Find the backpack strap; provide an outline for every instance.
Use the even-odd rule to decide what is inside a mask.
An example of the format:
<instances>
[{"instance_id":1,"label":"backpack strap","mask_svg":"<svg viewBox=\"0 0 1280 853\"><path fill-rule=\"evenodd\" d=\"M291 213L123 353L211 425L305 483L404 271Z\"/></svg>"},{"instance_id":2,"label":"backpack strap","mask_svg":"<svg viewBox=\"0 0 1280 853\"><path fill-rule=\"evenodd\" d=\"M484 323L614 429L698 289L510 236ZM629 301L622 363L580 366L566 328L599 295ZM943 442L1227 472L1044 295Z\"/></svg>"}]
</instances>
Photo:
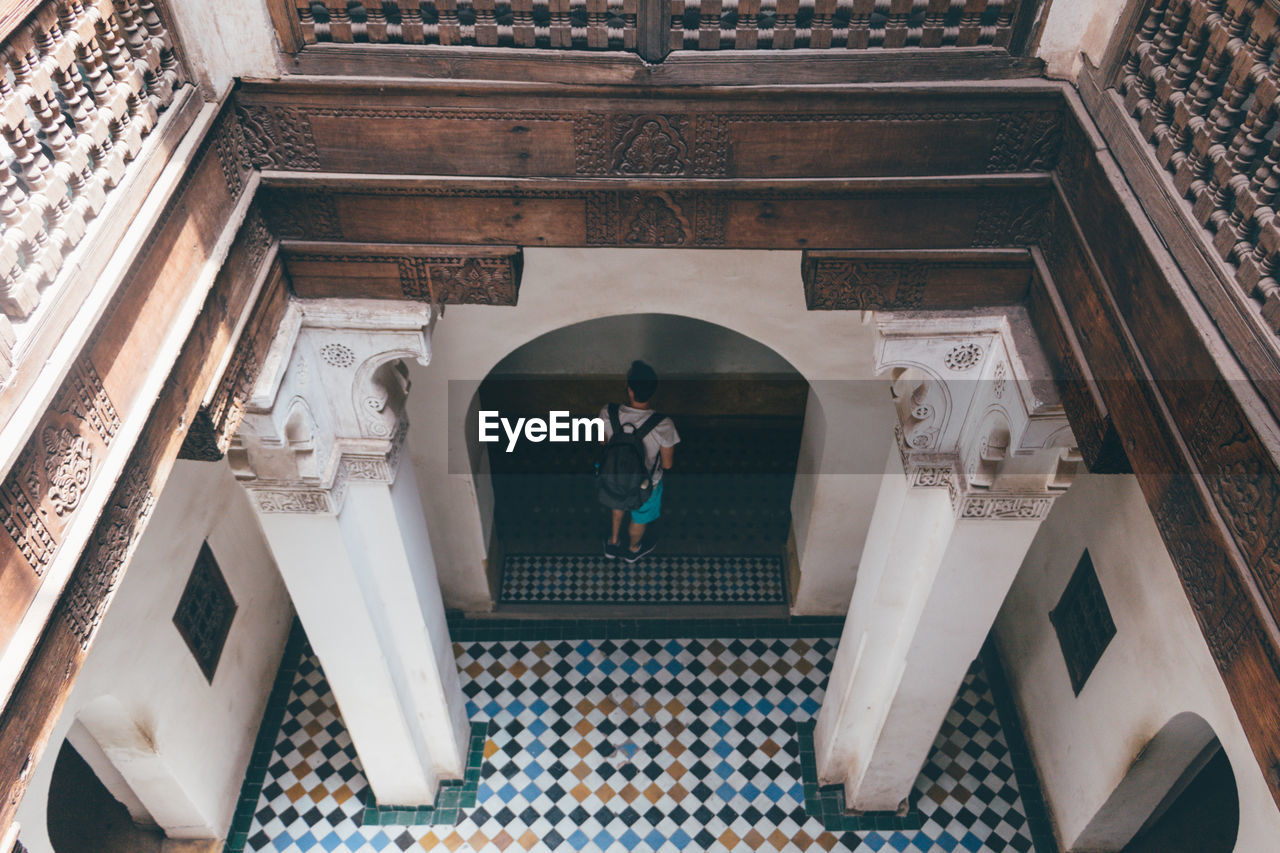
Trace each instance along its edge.
<instances>
[{"instance_id":1,"label":"backpack strap","mask_svg":"<svg viewBox=\"0 0 1280 853\"><path fill-rule=\"evenodd\" d=\"M609 403L607 409L611 427L611 435L615 435L621 433L621 425L619 415L619 404L615 403Z\"/></svg>"},{"instance_id":2,"label":"backpack strap","mask_svg":"<svg viewBox=\"0 0 1280 853\"><path fill-rule=\"evenodd\" d=\"M666 416L654 411L645 421L633 434L638 438L642 439L646 436L664 420Z\"/></svg>"}]
</instances>

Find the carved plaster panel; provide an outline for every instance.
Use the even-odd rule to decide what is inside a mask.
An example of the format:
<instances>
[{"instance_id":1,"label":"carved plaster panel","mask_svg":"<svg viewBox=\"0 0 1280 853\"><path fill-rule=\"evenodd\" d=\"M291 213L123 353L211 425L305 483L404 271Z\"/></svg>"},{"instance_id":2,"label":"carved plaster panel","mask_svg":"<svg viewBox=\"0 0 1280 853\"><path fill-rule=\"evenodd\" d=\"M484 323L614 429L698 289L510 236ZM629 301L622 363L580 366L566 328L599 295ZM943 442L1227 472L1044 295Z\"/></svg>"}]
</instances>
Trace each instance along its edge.
<instances>
[{"instance_id":1,"label":"carved plaster panel","mask_svg":"<svg viewBox=\"0 0 1280 853\"><path fill-rule=\"evenodd\" d=\"M431 306L418 302L337 299L296 302L265 359L266 364L229 455L233 468L261 513L335 513L340 511L349 481L394 481L407 427L403 408L408 391L408 373L402 361L410 358L425 364L430 356Z\"/></svg>"},{"instance_id":2,"label":"carved plaster panel","mask_svg":"<svg viewBox=\"0 0 1280 853\"><path fill-rule=\"evenodd\" d=\"M1017 312L997 315L881 315L878 321L877 370L891 372L891 387L899 420L895 430L909 485L921 488L946 488L959 519L1036 520L1046 517L1054 498L1068 487L1080 460L1062 407L1042 380L1048 376L1047 365L1033 338L1017 333L1017 324L1029 321Z\"/></svg>"}]
</instances>

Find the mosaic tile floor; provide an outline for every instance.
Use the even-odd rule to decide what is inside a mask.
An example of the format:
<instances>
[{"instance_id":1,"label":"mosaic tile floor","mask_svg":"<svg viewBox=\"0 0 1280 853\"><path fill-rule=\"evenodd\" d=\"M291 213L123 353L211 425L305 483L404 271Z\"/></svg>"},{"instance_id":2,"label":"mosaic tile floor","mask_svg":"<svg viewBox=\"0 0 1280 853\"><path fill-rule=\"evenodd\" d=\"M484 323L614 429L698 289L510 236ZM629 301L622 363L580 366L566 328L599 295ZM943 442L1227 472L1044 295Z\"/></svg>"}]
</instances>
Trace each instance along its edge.
<instances>
[{"instance_id":1,"label":"mosaic tile floor","mask_svg":"<svg viewBox=\"0 0 1280 853\"><path fill-rule=\"evenodd\" d=\"M766 556L703 556L651 554L634 563L598 556L554 556L509 554L505 559L500 600L505 603L746 604L785 604L781 557Z\"/></svg>"},{"instance_id":2,"label":"mosaic tile floor","mask_svg":"<svg viewBox=\"0 0 1280 853\"><path fill-rule=\"evenodd\" d=\"M299 641L296 674L287 660L276 693L285 708L279 729L267 722L259 744L263 751L246 783L245 850L277 853L427 849L481 853L501 851L904 851L1025 851L1034 849L1010 752L981 662L971 669L916 785L915 802L924 822L918 831L829 832L806 810L796 728L816 715L835 651L833 638L717 639L468 641L454 645L472 720L490 720L476 808L464 809L454 826L361 826L367 782L317 660Z\"/></svg>"}]
</instances>

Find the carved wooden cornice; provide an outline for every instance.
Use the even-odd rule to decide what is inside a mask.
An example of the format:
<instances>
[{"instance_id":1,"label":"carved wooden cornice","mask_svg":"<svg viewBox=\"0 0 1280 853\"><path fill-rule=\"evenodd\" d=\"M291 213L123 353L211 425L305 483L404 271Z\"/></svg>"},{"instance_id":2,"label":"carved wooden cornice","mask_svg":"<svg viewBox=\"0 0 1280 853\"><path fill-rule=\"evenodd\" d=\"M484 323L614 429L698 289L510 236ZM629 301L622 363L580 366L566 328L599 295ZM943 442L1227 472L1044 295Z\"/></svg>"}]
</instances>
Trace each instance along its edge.
<instances>
[{"instance_id":1,"label":"carved wooden cornice","mask_svg":"<svg viewBox=\"0 0 1280 853\"><path fill-rule=\"evenodd\" d=\"M303 298L376 298L411 299L444 305L457 304L516 305L523 262L522 250L514 246L456 246L409 244L351 244L347 243L284 241L282 251L295 294Z\"/></svg>"},{"instance_id":2,"label":"carved wooden cornice","mask_svg":"<svg viewBox=\"0 0 1280 853\"><path fill-rule=\"evenodd\" d=\"M804 251L801 268L807 306L812 310L865 310L894 311L928 309L949 309L1020 304L1026 297L1031 277L1031 258L1025 250L1000 250L996 251L943 252Z\"/></svg>"}]
</instances>

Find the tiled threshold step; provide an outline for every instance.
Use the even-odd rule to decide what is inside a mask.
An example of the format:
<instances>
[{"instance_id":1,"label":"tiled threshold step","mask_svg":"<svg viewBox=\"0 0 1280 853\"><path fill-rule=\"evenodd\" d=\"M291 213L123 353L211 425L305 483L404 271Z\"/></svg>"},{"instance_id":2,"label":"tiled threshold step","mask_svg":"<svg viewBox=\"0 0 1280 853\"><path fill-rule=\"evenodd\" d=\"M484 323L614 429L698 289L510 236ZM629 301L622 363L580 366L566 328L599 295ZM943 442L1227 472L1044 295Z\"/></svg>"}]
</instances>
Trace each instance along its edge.
<instances>
[{"instance_id":1,"label":"tiled threshold step","mask_svg":"<svg viewBox=\"0 0 1280 853\"><path fill-rule=\"evenodd\" d=\"M598 555L565 555L507 554L505 561L500 597L501 603L694 604L785 604L782 559L776 555L742 556L650 555L634 563Z\"/></svg>"}]
</instances>

